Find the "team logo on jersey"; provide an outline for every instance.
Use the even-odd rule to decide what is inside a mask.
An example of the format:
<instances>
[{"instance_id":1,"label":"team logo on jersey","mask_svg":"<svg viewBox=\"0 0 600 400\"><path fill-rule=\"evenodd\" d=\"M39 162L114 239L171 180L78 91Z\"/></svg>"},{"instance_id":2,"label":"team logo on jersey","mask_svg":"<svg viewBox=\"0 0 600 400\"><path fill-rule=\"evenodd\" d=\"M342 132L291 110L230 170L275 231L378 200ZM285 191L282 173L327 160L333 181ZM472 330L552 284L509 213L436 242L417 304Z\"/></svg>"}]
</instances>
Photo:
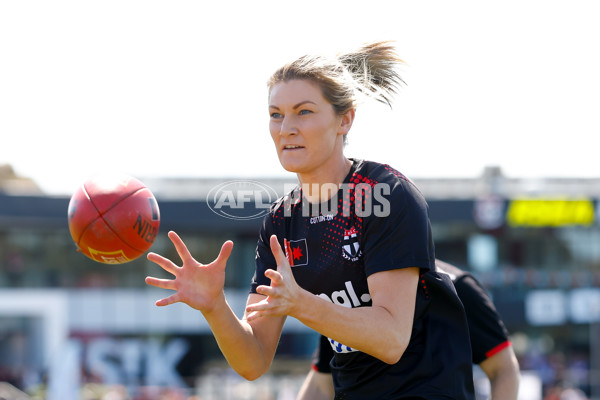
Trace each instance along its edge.
<instances>
[{"instance_id":1,"label":"team logo on jersey","mask_svg":"<svg viewBox=\"0 0 600 400\"><path fill-rule=\"evenodd\" d=\"M303 266L308 264L308 255L306 239L302 239L298 240L292 240L286 241L286 246L285 250L286 256L289 262L291 267Z\"/></svg>"},{"instance_id":2,"label":"team logo on jersey","mask_svg":"<svg viewBox=\"0 0 600 400\"><path fill-rule=\"evenodd\" d=\"M344 231L344 237L342 249L342 254L344 258L350 261L354 262L358 260L362 254L358 238L358 230L354 227Z\"/></svg>"}]
</instances>

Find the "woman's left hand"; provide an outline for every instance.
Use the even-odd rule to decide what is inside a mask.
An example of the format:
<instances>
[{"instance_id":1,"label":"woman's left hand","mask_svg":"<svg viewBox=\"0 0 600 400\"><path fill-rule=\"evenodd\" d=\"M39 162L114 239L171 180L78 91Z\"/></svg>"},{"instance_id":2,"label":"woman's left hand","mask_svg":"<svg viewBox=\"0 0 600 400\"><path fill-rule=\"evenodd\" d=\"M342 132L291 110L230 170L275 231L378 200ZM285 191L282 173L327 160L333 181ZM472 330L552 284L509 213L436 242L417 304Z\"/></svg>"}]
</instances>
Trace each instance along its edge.
<instances>
[{"instance_id":1,"label":"woman's left hand","mask_svg":"<svg viewBox=\"0 0 600 400\"><path fill-rule=\"evenodd\" d=\"M282 316L286 315L293 316L299 304L300 298L305 291L296 283L288 260L279 243L276 235L270 236L270 246L277 264L277 270L269 269L265 271L265 276L271 280L270 286L261 285L257 287L256 292L268 297L257 303L251 304L246 307L246 319L249 321L266 316Z\"/></svg>"}]
</instances>

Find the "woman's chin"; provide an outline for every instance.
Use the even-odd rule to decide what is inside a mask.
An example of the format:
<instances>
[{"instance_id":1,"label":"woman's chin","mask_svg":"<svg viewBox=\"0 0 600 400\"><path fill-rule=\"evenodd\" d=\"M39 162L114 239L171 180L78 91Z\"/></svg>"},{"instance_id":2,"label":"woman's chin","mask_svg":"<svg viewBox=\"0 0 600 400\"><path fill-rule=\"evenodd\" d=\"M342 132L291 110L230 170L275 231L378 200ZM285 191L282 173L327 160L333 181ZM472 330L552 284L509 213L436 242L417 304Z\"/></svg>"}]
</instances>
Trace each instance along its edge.
<instances>
[{"instance_id":1,"label":"woman's chin","mask_svg":"<svg viewBox=\"0 0 600 400\"><path fill-rule=\"evenodd\" d=\"M283 168L287 171L293 173L297 173L300 171L296 168L292 167L290 167L283 165Z\"/></svg>"},{"instance_id":2,"label":"woman's chin","mask_svg":"<svg viewBox=\"0 0 600 400\"><path fill-rule=\"evenodd\" d=\"M289 172L296 173L300 172L301 171L301 167L299 163L293 162L288 161L290 160L286 160L280 159L280 163L285 170Z\"/></svg>"}]
</instances>

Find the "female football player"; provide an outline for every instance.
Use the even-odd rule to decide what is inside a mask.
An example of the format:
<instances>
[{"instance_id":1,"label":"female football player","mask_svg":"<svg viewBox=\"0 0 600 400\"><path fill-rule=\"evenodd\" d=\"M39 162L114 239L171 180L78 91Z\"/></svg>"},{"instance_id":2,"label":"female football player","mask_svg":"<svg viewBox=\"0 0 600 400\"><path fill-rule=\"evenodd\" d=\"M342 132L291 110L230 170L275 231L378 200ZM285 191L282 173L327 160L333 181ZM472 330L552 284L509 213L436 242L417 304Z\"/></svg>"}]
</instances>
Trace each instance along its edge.
<instances>
[{"instance_id":1,"label":"female football player","mask_svg":"<svg viewBox=\"0 0 600 400\"><path fill-rule=\"evenodd\" d=\"M332 58L321 56L303 56L277 69L268 82L269 128L279 160L284 169L296 173L299 185L295 189L275 202L264 219L257 244L255 273L244 316L239 320L226 302L223 289L226 263L234 244L230 241L225 242L216 260L206 265L196 262L177 233L168 232L183 263L182 267L152 252L147 257L175 276L172 280L146 278L148 284L177 292L157 302L158 307L181 301L202 312L230 366L248 380L256 379L269 370L287 316L293 317L328 338L335 355L331 365L336 399L444 399L473 400L471 352L465 311L448 276L435 271L435 256L427 204L417 187L405 176L387 164L350 158L344 154L345 139L352 126L359 100L366 97L389 105L402 82L397 70L401 62L390 42L375 42ZM399 147L398 152L416 151L407 147Z\"/></svg>"}]
</instances>

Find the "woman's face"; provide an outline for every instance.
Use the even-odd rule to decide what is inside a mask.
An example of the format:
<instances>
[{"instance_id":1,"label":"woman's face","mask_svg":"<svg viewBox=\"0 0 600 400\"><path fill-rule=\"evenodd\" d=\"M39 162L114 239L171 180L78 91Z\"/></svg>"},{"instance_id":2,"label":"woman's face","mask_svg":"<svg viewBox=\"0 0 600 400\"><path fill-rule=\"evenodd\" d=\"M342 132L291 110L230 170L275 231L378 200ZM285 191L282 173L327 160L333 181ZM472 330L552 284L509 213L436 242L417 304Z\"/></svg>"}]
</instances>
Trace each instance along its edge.
<instances>
[{"instance_id":1,"label":"woman's face","mask_svg":"<svg viewBox=\"0 0 600 400\"><path fill-rule=\"evenodd\" d=\"M343 157L343 136L349 129L344 122L344 117L336 114L332 105L323 96L319 86L307 80L291 80L287 82L280 82L272 87L269 95L270 131L281 164L287 171L303 174L317 173L325 168L329 168L339 156Z\"/></svg>"}]
</instances>

